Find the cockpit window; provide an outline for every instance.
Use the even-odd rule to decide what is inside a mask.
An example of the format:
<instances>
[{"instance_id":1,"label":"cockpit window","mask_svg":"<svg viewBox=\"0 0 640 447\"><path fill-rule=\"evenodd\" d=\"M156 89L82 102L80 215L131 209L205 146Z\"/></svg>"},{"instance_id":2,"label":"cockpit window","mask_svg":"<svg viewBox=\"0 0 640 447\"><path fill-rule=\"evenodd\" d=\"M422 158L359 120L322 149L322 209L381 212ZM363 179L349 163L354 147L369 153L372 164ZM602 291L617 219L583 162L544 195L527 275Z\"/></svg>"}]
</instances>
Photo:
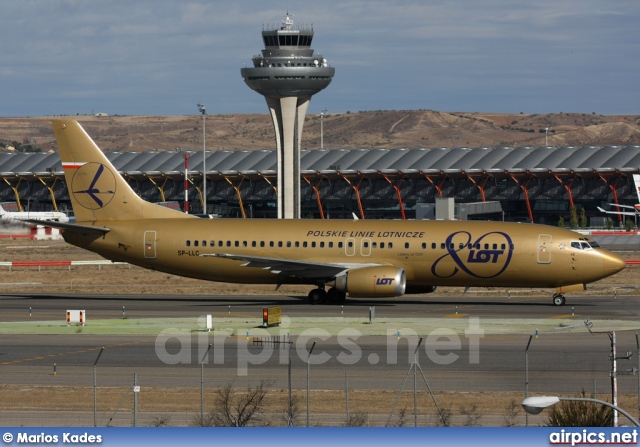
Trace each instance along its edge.
<instances>
[{"instance_id":1,"label":"cockpit window","mask_svg":"<svg viewBox=\"0 0 640 447\"><path fill-rule=\"evenodd\" d=\"M599 244L598 243L594 241L590 241L589 243L592 248L600 248Z\"/></svg>"},{"instance_id":2,"label":"cockpit window","mask_svg":"<svg viewBox=\"0 0 640 447\"><path fill-rule=\"evenodd\" d=\"M590 250L591 248L591 247L588 242L581 242L581 246L583 250Z\"/></svg>"},{"instance_id":3,"label":"cockpit window","mask_svg":"<svg viewBox=\"0 0 640 447\"><path fill-rule=\"evenodd\" d=\"M583 241L579 241L581 242L573 241L575 242L571 242L571 247L575 249L582 250L588 250L592 249L592 245L590 245L590 243Z\"/></svg>"},{"instance_id":4,"label":"cockpit window","mask_svg":"<svg viewBox=\"0 0 640 447\"><path fill-rule=\"evenodd\" d=\"M571 248L577 249L581 249L580 242L571 242Z\"/></svg>"}]
</instances>

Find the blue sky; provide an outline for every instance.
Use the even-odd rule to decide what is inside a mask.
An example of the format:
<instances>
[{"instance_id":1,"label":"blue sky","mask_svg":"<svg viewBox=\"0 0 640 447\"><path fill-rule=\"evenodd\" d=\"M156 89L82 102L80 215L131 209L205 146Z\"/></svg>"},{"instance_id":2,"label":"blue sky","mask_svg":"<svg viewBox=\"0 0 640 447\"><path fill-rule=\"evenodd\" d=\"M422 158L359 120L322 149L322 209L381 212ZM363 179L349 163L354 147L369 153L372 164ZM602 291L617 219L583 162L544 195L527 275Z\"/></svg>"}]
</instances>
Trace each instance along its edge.
<instances>
[{"instance_id":1,"label":"blue sky","mask_svg":"<svg viewBox=\"0 0 640 447\"><path fill-rule=\"evenodd\" d=\"M203 102L211 114L268 113L264 99L245 85L239 73L263 47L260 33L264 24L278 24L289 9L296 25L313 25L315 32L313 47L337 69L332 84L313 98L308 113L376 110L423 109L472 112L640 114L640 2L636 0L542 0L535 1L491 0L372 1L366 0L280 1L86 0L0 0L0 117L101 113L128 115L181 115L197 113L196 103Z\"/></svg>"}]
</instances>

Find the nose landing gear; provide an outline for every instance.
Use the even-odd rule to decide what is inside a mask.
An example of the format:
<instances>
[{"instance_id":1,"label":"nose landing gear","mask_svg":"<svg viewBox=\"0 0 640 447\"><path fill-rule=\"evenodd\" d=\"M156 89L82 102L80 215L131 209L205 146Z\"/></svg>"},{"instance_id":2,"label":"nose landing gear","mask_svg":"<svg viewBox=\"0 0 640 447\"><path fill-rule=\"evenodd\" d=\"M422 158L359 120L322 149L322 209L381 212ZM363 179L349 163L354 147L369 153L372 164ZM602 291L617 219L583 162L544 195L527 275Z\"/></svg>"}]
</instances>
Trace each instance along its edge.
<instances>
[{"instance_id":1,"label":"nose landing gear","mask_svg":"<svg viewBox=\"0 0 640 447\"><path fill-rule=\"evenodd\" d=\"M566 301L565 296L559 293L555 293L553 296L553 304L557 306L564 306Z\"/></svg>"}]
</instances>

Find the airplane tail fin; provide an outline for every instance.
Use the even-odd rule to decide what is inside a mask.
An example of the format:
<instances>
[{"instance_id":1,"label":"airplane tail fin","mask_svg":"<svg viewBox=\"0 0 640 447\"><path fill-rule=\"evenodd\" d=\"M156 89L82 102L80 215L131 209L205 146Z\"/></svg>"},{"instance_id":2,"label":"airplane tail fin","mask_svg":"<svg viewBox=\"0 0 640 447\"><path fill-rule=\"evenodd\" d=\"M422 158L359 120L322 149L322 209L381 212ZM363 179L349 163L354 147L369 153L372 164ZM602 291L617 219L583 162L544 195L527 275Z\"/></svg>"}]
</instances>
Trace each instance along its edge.
<instances>
[{"instance_id":1,"label":"airplane tail fin","mask_svg":"<svg viewBox=\"0 0 640 447\"><path fill-rule=\"evenodd\" d=\"M635 185L636 191L638 198L638 203L639 205L636 205L636 209L638 209L640 207L640 174L633 174L633 177Z\"/></svg>"},{"instance_id":2,"label":"airplane tail fin","mask_svg":"<svg viewBox=\"0 0 640 447\"><path fill-rule=\"evenodd\" d=\"M135 193L77 121L73 120L52 120L53 127L59 151L66 182L77 223L86 222L120 220L132 220L146 218L186 218L186 214L144 201Z\"/></svg>"},{"instance_id":3,"label":"airplane tail fin","mask_svg":"<svg viewBox=\"0 0 640 447\"><path fill-rule=\"evenodd\" d=\"M0 204L0 216L4 215L6 212Z\"/></svg>"}]
</instances>

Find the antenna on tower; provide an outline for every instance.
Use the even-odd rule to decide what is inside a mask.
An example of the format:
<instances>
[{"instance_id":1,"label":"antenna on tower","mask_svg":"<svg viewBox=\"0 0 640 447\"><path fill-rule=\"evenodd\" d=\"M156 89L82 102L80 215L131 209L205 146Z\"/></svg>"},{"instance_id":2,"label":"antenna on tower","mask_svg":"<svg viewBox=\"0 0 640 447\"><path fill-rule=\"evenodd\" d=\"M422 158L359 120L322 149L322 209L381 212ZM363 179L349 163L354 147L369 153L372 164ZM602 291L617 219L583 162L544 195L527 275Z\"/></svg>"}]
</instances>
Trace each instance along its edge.
<instances>
[{"instance_id":1,"label":"antenna on tower","mask_svg":"<svg viewBox=\"0 0 640 447\"><path fill-rule=\"evenodd\" d=\"M281 31L282 30L291 30L293 25L293 15L289 15L288 9L286 15L286 16L282 23Z\"/></svg>"}]
</instances>

